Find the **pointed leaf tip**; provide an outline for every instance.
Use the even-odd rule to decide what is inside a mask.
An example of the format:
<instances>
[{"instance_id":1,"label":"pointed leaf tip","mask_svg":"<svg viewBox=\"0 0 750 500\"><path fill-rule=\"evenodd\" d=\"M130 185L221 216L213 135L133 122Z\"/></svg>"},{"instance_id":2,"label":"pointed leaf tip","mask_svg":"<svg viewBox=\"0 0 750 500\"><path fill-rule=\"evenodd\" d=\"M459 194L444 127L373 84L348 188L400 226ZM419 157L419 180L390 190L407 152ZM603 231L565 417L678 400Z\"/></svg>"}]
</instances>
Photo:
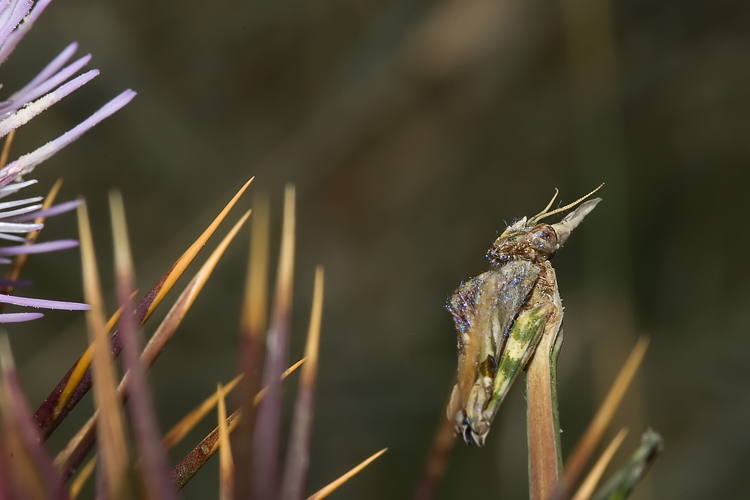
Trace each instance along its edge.
<instances>
[{"instance_id":1,"label":"pointed leaf tip","mask_svg":"<svg viewBox=\"0 0 750 500\"><path fill-rule=\"evenodd\" d=\"M149 296L153 297L147 305L144 315L143 321L148 318L179 278L221 223L226 217L242 195L253 181L254 177L243 185L240 189L199 237L175 263L154 288L149 292Z\"/></svg>"},{"instance_id":2,"label":"pointed leaf tip","mask_svg":"<svg viewBox=\"0 0 750 500\"><path fill-rule=\"evenodd\" d=\"M628 433L628 428L622 428L610 443L595 464L581 485L576 493L571 500L589 500L607 467Z\"/></svg>"},{"instance_id":3,"label":"pointed leaf tip","mask_svg":"<svg viewBox=\"0 0 750 500\"><path fill-rule=\"evenodd\" d=\"M142 357L145 363L150 365L155 359L172 336L187 312L197 298L222 256L249 216L249 210L239 220L224 238L186 287L148 342L143 351Z\"/></svg>"},{"instance_id":4,"label":"pointed leaf tip","mask_svg":"<svg viewBox=\"0 0 750 500\"><path fill-rule=\"evenodd\" d=\"M309 497L307 500L320 500L326 497L351 478L362 470L389 449L385 448L373 455L345 474Z\"/></svg>"}]
</instances>

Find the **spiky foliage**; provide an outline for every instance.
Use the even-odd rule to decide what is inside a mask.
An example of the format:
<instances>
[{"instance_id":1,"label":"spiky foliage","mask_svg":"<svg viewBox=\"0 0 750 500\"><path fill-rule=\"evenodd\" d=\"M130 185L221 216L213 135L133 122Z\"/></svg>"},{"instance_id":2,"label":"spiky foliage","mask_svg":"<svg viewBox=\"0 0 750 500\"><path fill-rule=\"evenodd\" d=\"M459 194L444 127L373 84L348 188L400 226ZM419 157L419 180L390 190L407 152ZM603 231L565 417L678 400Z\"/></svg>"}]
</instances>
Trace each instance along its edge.
<instances>
[{"instance_id":1,"label":"spiky foliage","mask_svg":"<svg viewBox=\"0 0 750 500\"><path fill-rule=\"evenodd\" d=\"M22 464L21 477L40 477L44 490L75 498L96 467L100 469L97 494L105 498L128 497L143 492L146 497L156 499L176 498L177 490L186 484L222 446L220 497L234 498L236 478L262 478L244 485L259 498L268 498L260 491L280 490L284 498L303 498L309 457L314 388L323 298L323 269L318 268L305 358L285 371L275 369L286 364L286 345L291 313L292 264L294 257L294 188L287 188L280 267L266 344L269 353L266 357L262 389L240 404L241 408L226 416L225 394L260 369L261 365L243 365L249 368L225 386L219 385L217 392L187 416L162 438L157 425L145 372L172 337L226 250L250 216L248 211L235 224L191 280L143 349L140 329L229 213L253 179L245 184L204 232L142 299L136 308L131 307L135 278L130 258L123 203L118 193L111 193L116 271L120 309L106 322L85 202L78 206L86 301L92 307L87 313L90 346L69 371L34 416L23 417L35 434L31 442L37 443L32 451L44 459ZM292 425L290 443L283 475L265 471L268 455L278 449L280 426L281 380L305 363ZM52 462L39 442L50 435L91 388L95 391L96 412ZM220 424L175 466L169 466L166 453L186 436L218 403ZM260 402L260 413L253 426L250 443L237 439L237 446L252 450L251 460L234 464L230 449L230 436L249 407L251 415ZM314 495L321 499L370 462L374 457ZM97 455L96 461L92 458L66 490L64 486L94 447ZM19 416L14 415L4 426L5 432L14 433ZM258 254L269 244L253 245L252 262L258 262ZM124 373L120 378L114 359L122 353ZM249 294L246 308L267 300ZM125 405L129 411L132 428L127 429L123 415ZM252 344L244 343L240 358L246 359ZM39 498L49 498L50 494L41 492ZM247 321L258 322L250 313ZM116 323L120 327L109 336ZM261 220L258 225L267 225L267 220ZM133 447L137 452L133 457L130 452Z\"/></svg>"}]
</instances>

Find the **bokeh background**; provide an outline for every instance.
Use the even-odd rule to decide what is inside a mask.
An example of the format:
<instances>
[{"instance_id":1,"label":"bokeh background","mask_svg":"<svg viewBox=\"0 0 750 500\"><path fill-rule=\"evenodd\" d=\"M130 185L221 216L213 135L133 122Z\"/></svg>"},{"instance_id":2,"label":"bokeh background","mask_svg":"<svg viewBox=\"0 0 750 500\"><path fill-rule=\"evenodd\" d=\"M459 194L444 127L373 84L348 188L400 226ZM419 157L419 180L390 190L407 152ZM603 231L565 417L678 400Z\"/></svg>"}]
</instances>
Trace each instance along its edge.
<instances>
[{"instance_id":1,"label":"bokeh background","mask_svg":"<svg viewBox=\"0 0 750 500\"><path fill-rule=\"evenodd\" d=\"M91 207L104 288L112 289L107 189L119 186L126 201L140 288L145 291L175 260L247 178L257 176L242 206L250 208L254 192L271 197L276 250L284 183L295 183L298 196L298 233L291 361L302 355L315 264L325 265L326 285L321 358L309 484L311 493L382 447L390 451L336 493L337 498L411 498L455 371L455 332L443 302L460 282L487 269L484 252L508 222L541 211L557 187L566 203L606 181L599 204L554 261L567 314L559 378L564 450L575 444L638 335L650 335L651 348L612 430L628 424L632 432L614 463L621 464L648 425L662 433L667 446L635 498L742 498L750 487L750 335L747 210L750 155L750 3L733 1L567 0L277 1L57 0L47 10L1 71L5 89L19 88L73 39L103 73L92 83L18 131L12 158L58 136L127 86L139 91L133 103L36 170L39 195L64 176L63 199L83 195ZM234 245L150 374L164 430L234 374L238 323L249 236L247 231ZM526 498L524 394L516 386L483 449L457 447L439 498ZM9 329L31 405L36 407L86 346L83 315L51 311L43 320ZM26 275L36 282L28 295L80 301L80 260L76 250L57 255L33 256ZM213 460L183 492L186 500L216 496L218 461ZM57 449L88 415L85 404L61 426L51 444ZM75 235L75 217L67 214L47 226L45 239ZM215 424L211 418L172 455L175 462ZM145 327L148 336L157 324L158 316ZM297 379L284 385L291 397Z\"/></svg>"}]
</instances>

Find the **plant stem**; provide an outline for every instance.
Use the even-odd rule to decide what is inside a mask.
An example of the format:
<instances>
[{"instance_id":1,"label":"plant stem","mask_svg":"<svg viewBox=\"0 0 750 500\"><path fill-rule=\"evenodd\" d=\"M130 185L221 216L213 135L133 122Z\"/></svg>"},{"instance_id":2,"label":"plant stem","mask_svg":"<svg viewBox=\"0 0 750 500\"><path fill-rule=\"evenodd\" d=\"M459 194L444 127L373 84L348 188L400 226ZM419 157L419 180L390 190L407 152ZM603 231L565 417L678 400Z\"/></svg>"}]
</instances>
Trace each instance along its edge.
<instances>
[{"instance_id":1,"label":"plant stem","mask_svg":"<svg viewBox=\"0 0 750 500\"><path fill-rule=\"evenodd\" d=\"M563 332L561 327L562 309L559 294L555 285L553 300L557 310L551 314L533 357L527 367L527 428L530 500L545 500L549 498L558 483L562 469L559 422L556 387L556 377L557 359L563 340Z\"/></svg>"}]
</instances>

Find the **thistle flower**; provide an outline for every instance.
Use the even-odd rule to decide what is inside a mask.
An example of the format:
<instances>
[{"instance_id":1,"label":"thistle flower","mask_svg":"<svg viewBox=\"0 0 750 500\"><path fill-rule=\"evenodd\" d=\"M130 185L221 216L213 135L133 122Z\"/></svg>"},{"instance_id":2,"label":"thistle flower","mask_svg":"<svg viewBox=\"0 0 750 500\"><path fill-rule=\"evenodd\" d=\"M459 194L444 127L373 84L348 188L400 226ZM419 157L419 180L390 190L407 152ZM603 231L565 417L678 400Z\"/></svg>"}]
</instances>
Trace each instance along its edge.
<instances>
[{"instance_id":1,"label":"thistle flower","mask_svg":"<svg viewBox=\"0 0 750 500\"><path fill-rule=\"evenodd\" d=\"M57 309L90 309L86 316L91 344L32 417L22 393L6 335L0 330L0 498L74 498L97 462L101 470L97 495L106 498L133 496L141 490L150 498L164 500L177 498L177 492L207 461L216 449L221 446L221 498L244 498L242 492L251 488L264 498L276 498L279 488L283 499L303 499L309 460L314 388L323 297L323 268L318 269L304 366L281 489L276 468L267 467L279 457L282 400L281 391L290 327L294 253L294 188L287 187L279 272L267 343L257 326L265 322L265 295L249 294L244 332L241 374L224 389L221 383L214 403L204 403L162 441L145 372L171 338L223 254L251 213L246 211L197 274L143 348L139 330L248 187L250 179L200 237L131 311L135 278L129 248L123 203L118 193L111 194L117 285L120 309L106 322L87 209L84 202L74 201L51 206L60 182L45 199L33 197L0 203L0 238L16 244L0 248L0 262L13 265L5 280L0 280L0 303ZM38 165L130 101L135 94L131 89L123 92L83 122L51 142L6 164L14 130L98 75L97 69L72 78L90 59L90 54L68 64L78 46L73 42L31 81L0 104L0 138L7 136L0 158L0 200L37 181L22 179ZM15 297L5 293L25 284L17 279L27 254L54 251L79 246L77 239L35 243L45 218L78 207L84 290L87 304ZM0 64L4 61L51 0L0 0ZM93 386L96 412L53 461L43 442ZM167 450L219 402L220 430L210 434L170 471ZM262 379L265 389L246 391L240 408L228 417L223 395L243 378L250 379L258 373L261 359L259 349L264 343L269 347ZM268 238L266 233L253 248L253 290L264 289L267 254ZM238 439L237 495L229 433L237 426L244 411L245 441ZM311 497L320 500L386 450L381 451ZM128 404L138 459L131 462L123 408ZM67 492L64 484L95 445L98 458L85 467ZM40 317L40 313L0 314L0 322L26 321ZM124 374L120 379L114 360L122 351ZM253 419L259 399L264 397L257 420ZM268 227L268 217L258 227Z\"/></svg>"},{"instance_id":2,"label":"thistle flower","mask_svg":"<svg viewBox=\"0 0 750 500\"><path fill-rule=\"evenodd\" d=\"M135 92L128 88L74 128L32 152L21 156L6 165L9 148L15 130L63 98L87 83L99 74L98 69L91 70L71 79L77 73L90 61L91 55L86 55L68 64L79 46L74 42L69 45L25 86L0 103L0 138L8 136L0 164L0 199L15 193L25 187L34 184L36 180L23 181L23 177L44 161L75 140L92 127L124 106L135 96ZM34 243L36 234L43 226L43 218L69 211L77 206L78 202L69 202L43 209L40 196L0 203L0 238L19 243L13 246L0 247L0 263L10 264L8 257L61 250L77 246L77 240L62 240L43 243ZM51 0L41 0L35 3L30 0L5 0L0 8L0 65L5 61ZM86 304L17 297L0 293L0 303L51 309L83 310L88 308ZM40 312L0 314L0 323L26 321L42 317ZM0 286L6 289L29 284L16 280L0 280ZM28 237L16 236L28 232Z\"/></svg>"}]
</instances>

